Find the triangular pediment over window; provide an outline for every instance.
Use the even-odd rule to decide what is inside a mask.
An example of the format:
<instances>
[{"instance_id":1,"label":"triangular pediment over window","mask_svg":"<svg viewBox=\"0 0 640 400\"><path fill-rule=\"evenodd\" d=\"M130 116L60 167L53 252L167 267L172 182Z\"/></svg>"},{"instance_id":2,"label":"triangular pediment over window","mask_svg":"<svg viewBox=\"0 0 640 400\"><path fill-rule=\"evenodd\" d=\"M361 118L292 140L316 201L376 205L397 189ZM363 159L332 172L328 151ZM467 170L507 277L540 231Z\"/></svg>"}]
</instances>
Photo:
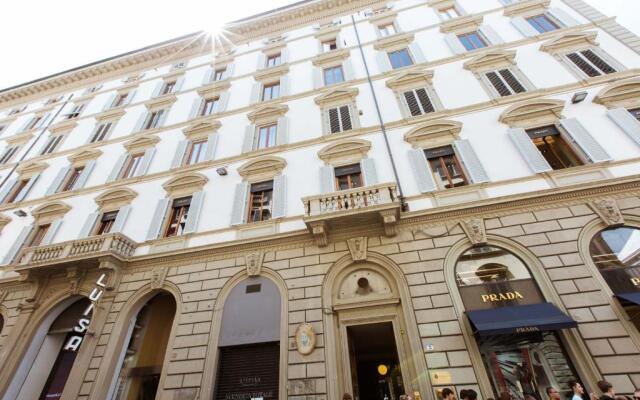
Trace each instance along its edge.
<instances>
[{"instance_id":1,"label":"triangular pediment over window","mask_svg":"<svg viewBox=\"0 0 640 400\"><path fill-rule=\"evenodd\" d=\"M592 46L596 46L599 44L595 41L598 32L592 31L591 32L579 33L568 33L545 42L540 46L540 50L549 53L554 53L568 51Z\"/></svg>"},{"instance_id":2,"label":"triangular pediment over window","mask_svg":"<svg viewBox=\"0 0 640 400\"><path fill-rule=\"evenodd\" d=\"M252 123L256 123L263 120L274 120L283 115L289 110L289 107L285 105L270 105L258 109L246 115Z\"/></svg>"},{"instance_id":3,"label":"triangular pediment over window","mask_svg":"<svg viewBox=\"0 0 640 400\"><path fill-rule=\"evenodd\" d=\"M315 103L322 106L326 106L334 104L342 104L346 103L351 102L355 99L359 92L358 88L343 88L339 89L334 89L324 93L314 98Z\"/></svg>"},{"instance_id":4,"label":"triangular pediment over window","mask_svg":"<svg viewBox=\"0 0 640 400\"><path fill-rule=\"evenodd\" d=\"M386 86L392 89L396 89L429 85L431 85L434 73L434 70L425 70L423 71L416 71L406 72L386 81Z\"/></svg>"},{"instance_id":5,"label":"triangular pediment over window","mask_svg":"<svg viewBox=\"0 0 640 400\"><path fill-rule=\"evenodd\" d=\"M153 135L144 135L146 136L141 136L129 141L124 144L124 146L127 150L131 152L139 150L144 150L152 147L161 140L157 136Z\"/></svg>"},{"instance_id":6,"label":"triangular pediment over window","mask_svg":"<svg viewBox=\"0 0 640 400\"><path fill-rule=\"evenodd\" d=\"M512 65L515 64L516 51L492 51L476 57L464 63L464 68L468 70L474 71L489 70Z\"/></svg>"}]
</instances>

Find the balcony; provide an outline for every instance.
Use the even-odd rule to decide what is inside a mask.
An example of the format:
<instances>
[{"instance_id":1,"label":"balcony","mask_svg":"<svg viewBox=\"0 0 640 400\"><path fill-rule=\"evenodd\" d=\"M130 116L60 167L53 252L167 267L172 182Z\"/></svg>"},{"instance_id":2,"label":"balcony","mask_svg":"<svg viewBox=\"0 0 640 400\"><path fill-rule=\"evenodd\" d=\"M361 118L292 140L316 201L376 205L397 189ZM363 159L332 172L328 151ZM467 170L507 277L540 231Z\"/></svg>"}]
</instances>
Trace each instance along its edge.
<instances>
[{"instance_id":1,"label":"balcony","mask_svg":"<svg viewBox=\"0 0 640 400\"><path fill-rule=\"evenodd\" d=\"M99 259L105 257L111 257L122 261L133 255L137 245L133 240L119 233L113 233L105 235L88 237L88 238L70 241L43 246L25 248L20 255L15 270L19 272L33 268L37 266L49 265L72 264L79 262L85 263L90 262L99 263Z\"/></svg>"},{"instance_id":2,"label":"balcony","mask_svg":"<svg viewBox=\"0 0 640 400\"><path fill-rule=\"evenodd\" d=\"M386 236L394 236L396 232L395 227L399 217L400 205L396 192L398 186L394 183L385 183L364 187L302 198L305 208L305 215L304 220L309 230L313 234L317 244L324 247L328 242L327 237L328 232L333 229L357 225L381 223Z\"/></svg>"}]
</instances>

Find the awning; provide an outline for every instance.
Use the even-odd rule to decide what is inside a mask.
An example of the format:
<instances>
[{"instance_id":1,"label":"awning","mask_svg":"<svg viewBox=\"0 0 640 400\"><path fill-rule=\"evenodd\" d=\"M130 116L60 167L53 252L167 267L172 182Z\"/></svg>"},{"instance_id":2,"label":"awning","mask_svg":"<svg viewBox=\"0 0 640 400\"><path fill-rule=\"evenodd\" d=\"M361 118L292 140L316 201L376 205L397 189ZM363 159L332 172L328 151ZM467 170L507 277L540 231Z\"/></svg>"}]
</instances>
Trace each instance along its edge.
<instances>
[{"instance_id":1,"label":"awning","mask_svg":"<svg viewBox=\"0 0 640 400\"><path fill-rule=\"evenodd\" d=\"M551 303L539 303L541 304L511 306L485 310L468 311L467 314L474 328L481 336L496 335L517 334L565 329L577 327L577 323Z\"/></svg>"},{"instance_id":2,"label":"awning","mask_svg":"<svg viewBox=\"0 0 640 400\"><path fill-rule=\"evenodd\" d=\"M616 294L616 297L630 302L635 304L640 305L640 292L632 292L634 293L630 293Z\"/></svg>"}]
</instances>

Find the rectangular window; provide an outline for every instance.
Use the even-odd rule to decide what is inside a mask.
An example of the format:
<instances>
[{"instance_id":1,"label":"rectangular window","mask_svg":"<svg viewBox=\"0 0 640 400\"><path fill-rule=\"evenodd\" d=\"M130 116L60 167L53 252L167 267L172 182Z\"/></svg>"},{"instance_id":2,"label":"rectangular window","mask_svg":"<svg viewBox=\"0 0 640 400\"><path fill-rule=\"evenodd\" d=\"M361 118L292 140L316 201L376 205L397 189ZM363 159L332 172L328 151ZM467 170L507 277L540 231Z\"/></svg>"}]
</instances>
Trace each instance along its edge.
<instances>
[{"instance_id":1,"label":"rectangular window","mask_svg":"<svg viewBox=\"0 0 640 400\"><path fill-rule=\"evenodd\" d=\"M509 96L514 94L526 92L525 88L508 68L500 70L489 72L485 74L491 84L501 97Z\"/></svg>"},{"instance_id":2,"label":"rectangular window","mask_svg":"<svg viewBox=\"0 0 640 400\"><path fill-rule=\"evenodd\" d=\"M85 106L85 104L77 104L79 105L75 105L71 111L67 114L66 115L66 119L71 120L69 119L74 119L80 116L81 113Z\"/></svg>"},{"instance_id":3,"label":"rectangular window","mask_svg":"<svg viewBox=\"0 0 640 400\"><path fill-rule=\"evenodd\" d=\"M266 63L266 67L268 68L277 66L281 64L281 54L279 53L277 54L271 55L267 57Z\"/></svg>"},{"instance_id":4,"label":"rectangular window","mask_svg":"<svg viewBox=\"0 0 640 400\"><path fill-rule=\"evenodd\" d=\"M119 211L112 211L103 213L102 217L98 226L96 233L96 235L102 235L110 233Z\"/></svg>"},{"instance_id":5,"label":"rectangular window","mask_svg":"<svg viewBox=\"0 0 640 400\"><path fill-rule=\"evenodd\" d=\"M468 33L459 35L457 36L465 48L469 51L481 48L487 47L487 43L478 31Z\"/></svg>"},{"instance_id":6,"label":"rectangular window","mask_svg":"<svg viewBox=\"0 0 640 400\"><path fill-rule=\"evenodd\" d=\"M269 181L267 182L257 183L251 184L250 190L249 209L248 222L257 222L271 220L271 212L273 193L273 181Z\"/></svg>"},{"instance_id":7,"label":"rectangular window","mask_svg":"<svg viewBox=\"0 0 640 400\"><path fill-rule=\"evenodd\" d=\"M266 101L278 98L280 94L280 84L279 82L277 83L270 84L268 85L264 85L263 89L262 98L263 101Z\"/></svg>"},{"instance_id":8,"label":"rectangular window","mask_svg":"<svg viewBox=\"0 0 640 400\"><path fill-rule=\"evenodd\" d=\"M144 156L144 152L139 154L134 154L129 157L125 167L122 174L122 179L130 178L135 176L136 172L140 165Z\"/></svg>"},{"instance_id":9,"label":"rectangular window","mask_svg":"<svg viewBox=\"0 0 640 400\"><path fill-rule=\"evenodd\" d=\"M407 104L408 109L412 116L416 116L436 111L426 89L424 88L419 88L402 93Z\"/></svg>"},{"instance_id":10,"label":"rectangular window","mask_svg":"<svg viewBox=\"0 0 640 400\"><path fill-rule=\"evenodd\" d=\"M0 158L0 165L2 165L8 163L16 153L20 147L16 146L12 146L7 148L6 149Z\"/></svg>"},{"instance_id":11,"label":"rectangular window","mask_svg":"<svg viewBox=\"0 0 640 400\"><path fill-rule=\"evenodd\" d=\"M39 246L42 242L42 241L50 227L50 224L43 224L45 225L40 225L38 226L27 247L35 247Z\"/></svg>"},{"instance_id":12,"label":"rectangular window","mask_svg":"<svg viewBox=\"0 0 640 400\"><path fill-rule=\"evenodd\" d=\"M213 114L213 113L217 112L219 101L219 97L214 97L216 98L209 98L204 100L201 111L200 116L205 116Z\"/></svg>"},{"instance_id":13,"label":"rectangular window","mask_svg":"<svg viewBox=\"0 0 640 400\"><path fill-rule=\"evenodd\" d=\"M567 54L566 57L589 77L593 77L616 72L616 69L611 66L606 62L592 50L589 49Z\"/></svg>"},{"instance_id":14,"label":"rectangular window","mask_svg":"<svg viewBox=\"0 0 640 400\"><path fill-rule=\"evenodd\" d=\"M639 121L640 121L640 108L636 108L634 109L627 110L632 114L632 116L635 118Z\"/></svg>"},{"instance_id":15,"label":"rectangular window","mask_svg":"<svg viewBox=\"0 0 640 400\"><path fill-rule=\"evenodd\" d=\"M216 69L213 76L213 81L219 81L223 79L226 71L226 68L222 68L220 69Z\"/></svg>"},{"instance_id":16,"label":"rectangular window","mask_svg":"<svg viewBox=\"0 0 640 400\"><path fill-rule=\"evenodd\" d=\"M447 20L459 17L461 15L455 7L447 7L449 8L445 8L438 10L438 11L440 15L443 20Z\"/></svg>"},{"instance_id":17,"label":"rectangular window","mask_svg":"<svg viewBox=\"0 0 640 400\"><path fill-rule=\"evenodd\" d=\"M531 26L533 26L539 33L543 33L553 31L559 29L558 24L554 22L551 18L544 14L528 17L527 20Z\"/></svg>"},{"instance_id":18,"label":"rectangular window","mask_svg":"<svg viewBox=\"0 0 640 400\"><path fill-rule=\"evenodd\" d=\"M174 81L167 81L164 83L160 93L160 95L164 95L172 93L176 83L175 79Z\"/></svg>"},{"instance_id":19,"label":"rectangular window","mask_svg":"<svg viewBox=\"0 0 640 400\"><path fill-rule=\"evenodd\" d=\"M323 69L324 81L325 85L331 85L339 83L344 82L344 76L342 66L337 66L333 67Z\"/></svg>"},{"instance_id":20,"label":"rectangular window","mask_svg":"<svg viewBox=\"0 0 640 400\"><path fill-rule=\"evenodd\" d=\"M207 148L207 140L202 140L191 143L188 154L186 164L190 165L199 163L205 160L205 156Z\"/></svg>"},{"instance_id":21,"label":"rectangular window","mask_svg":"<svg viewBox=\"0 0 640 400\"><path fill-rule=\"evenodd\" d=\"M187 219L191 200L191 197L186 197L184 198L176 199L174 200L170 211L169 218L165 232L164 237L172 237L181 235L183 233Z\"/></svg>"},{"instance_id":22,"label":"rectangular window","mask_svg":"<svg viewBox=\"0 0 640 400\"><path fill-rule=\"evenodd\" d=\"M25 131L27 130L34 129L37 125L43 118L43 116L34 116L27 124L24 129Z\"/></svg>"},{"instance_id":23,"label":"rectangular window","mask_svg":"<svg viewBox=\"0 0 640 400\"><path fill-rule=\"evenodd\" d=\"M66 181L62 187L61 192L64 192L72 190L75 184L80 176L84 170L84 166L80 167L74 168L70 171L70 173Z\"/></svg>"},{"instance_id":24,"label":"rectangular window","mask_svg":"<svg viewBox=\"0 0 640 400\"><path fill-rule=\"evenodd\" d=\"M329 124L330 132L333 133L337 133L353 129L350 113L350 109L348 105L344 105L344 106L328 109Z\"/></svg>"},{"instance_id":25,"label":"rectangular window","mask_svg":"<svg viewBox=\"0 0 640 400\"><path fill-rule=\"evenodd\" d=\"M122 106L125 104L129 96L129 95L128 91L127 93L122 93L118 94L114 101L112 105L112 108L114 108Z\"/></svg>"},{"instance_id":26,"label":"rectangular window","mask_svg":"<svg viewBox=\"0 0 640 400\"><path fill-rule=\"evenodd\" d=\"M165 112L165 110L164 109L160 109L152 112L150 114L143 129L153 129L158 127L163 116Z\"/></svg>"},{"instance_id":27,"label":"rectangular window","mask_svg":"<svg viewBox=\"0 0 640 400\"><path fill-rule=\"evenodd\" d=\"M349 166L336 167L334 170L336 185L336 190L346 190L351 189L358 188L363 186L361 170L359 164L347 165Z\"/></svg>"},{"instance_id":28,"label":"rectangular window","mask_svg":"<svg viewBox=\"0 0 640 400\"><path fill-rule=\"evenodd\" d=\"M276 143L277 127L276 123L271 125L265 126L259 128L257 137L256 142L255 149L261 149L270 147L275 146Z\"/></svg>"},{"instance_id":29,"label":"rectangular window","mask_svg":"<svg viewBox=\"0 0 640 400\"><path fill-rule=\"evenodd\" d=\"M385 25L378 26L378 30L381 37L385 37L393 35L397 33L394 24L390 23Z\"/></svg>"},{"instance_id":30,"label":"rectangular window","mask_svg":"<svg viewBox=\"0 0 640 400\"><path fill-rule=\"evenodd\" d=\"M337 48L337 40L335 39L331 39L333 40L330 40L322 42L322 46L323 52L327 52L338 49Z\"/></svg>"},{"instance_id":31,"label":"rectangular window","mask_svg":"<svg viewBox=\"0 0 640 400\"><path fill-rule=\"evenodd\" d=\"M467 185L468 181L464 173L460 163L451 145L441 147L425 150L425 155L429 165L437 181L445 188L453 188Z\"/></svg>"},{"instance_id":32,"label":"rectangular window","mask_svg":"<svg viewBox=\"0 0 640 400\"><path fill-rule=\"evenodd\" d=\"M49 154L55 151L57 147L61 142L63 138L63 135L56 135L58 136L53 136L49 138L43 149L40 154L42 155Z\"/></svg>"},{"instance_id":33,"label":"rectangular window","mask_svg":"<svg viewBox=\"0 0 640 400\"><path fill-rule=\"evenodd\" d=\"M389 52L388 55L392 68L395 69L413 65L413 62L409 53L408 49L403 49L397 51Z\"/></svg>"},{"instance_id":34,"label":"rectangular window","mask_svg":"<svg viewBox=\"0 0 640 400\"><path fill-rule=\"evenodd\" d=\"M554 125L544 127L526 130L529 136L540 152L552 168L552 169L557 170L583 165L583 163L566 141L561 137L560 133Z\"/></svg>"},{"instance_id":35,"label":"rectangular window","mask_svg":"<svg viewBox=\"0 0 640 400\"><path fill-rule=\"evenodd\" d=\"M103 122L105 123L100 123L97 127L90 141L90 143L100 142L100 141L104 140L107 135L111 129L112 125L112 122Z\"/></svg>"},{"instance_id":36,"label":"rectangular window","mask_svg":"<svg viewBox=\"0 0 640 400\"><path fill-rule=\"evenodd\" d=\"M18 182L14 187L9 195L5 200L4 203L9 204L9 203L13 203L18 195L25 187L28 183L30 179L23 179Z\"/></svg>"}]
</instances>

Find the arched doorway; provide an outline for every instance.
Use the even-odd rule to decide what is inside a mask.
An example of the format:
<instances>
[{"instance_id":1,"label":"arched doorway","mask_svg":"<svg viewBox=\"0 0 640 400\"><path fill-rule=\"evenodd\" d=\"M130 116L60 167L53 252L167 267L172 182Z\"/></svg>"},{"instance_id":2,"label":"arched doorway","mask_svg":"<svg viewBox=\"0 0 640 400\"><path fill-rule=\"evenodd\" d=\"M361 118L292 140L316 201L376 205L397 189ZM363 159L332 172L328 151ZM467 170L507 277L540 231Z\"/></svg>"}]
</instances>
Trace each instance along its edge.
<instances>
[{"instance_id":1,"label":"arched doorway","mask_svg":"<svg viewBox=\"0 0 640 400\"><path fill-rule=\"evenodd\" d=\"M467 248L456 260L455 276L460 296L473 331L473 336L480 354L481 361L489 377L493 392L496 397L508 392L515 399L535 398L546 399L545 389L550 386L569 392L568 381L578 376L566 349L561 329L574 328L577 324L554 305L546 300L528 267L521 258L501 247L488 245Z\"/></svg>"},{"instance_id":2,"label":"arched doorway","mask_svg":"<svg viewBox=\"0 0 640 400\"><path fill-rule=\"evenodd\" d=\"M281 398L281 352L287 348L281 349L282 295L277 285L268 277L261 276L247 278L234 285L224 303L218 343L218 357L214 400L260 398L264 400L276 400Z\"/></svg>"},{"instance_id":3,"label":"arched doorway","mask_svg":"<svg viewBox=\"0 0 640 400\"><path fill-rule=\"evenodd\" d=\"M168 343L171 333L176 310L176 303L174 297L166 292L160 292L146 302L132 320L128 327L126 345L121 354L118 365L117 380L109 399L125 400L134 399L151 400L156 398Z\"/></svg>"}]
</instances>

